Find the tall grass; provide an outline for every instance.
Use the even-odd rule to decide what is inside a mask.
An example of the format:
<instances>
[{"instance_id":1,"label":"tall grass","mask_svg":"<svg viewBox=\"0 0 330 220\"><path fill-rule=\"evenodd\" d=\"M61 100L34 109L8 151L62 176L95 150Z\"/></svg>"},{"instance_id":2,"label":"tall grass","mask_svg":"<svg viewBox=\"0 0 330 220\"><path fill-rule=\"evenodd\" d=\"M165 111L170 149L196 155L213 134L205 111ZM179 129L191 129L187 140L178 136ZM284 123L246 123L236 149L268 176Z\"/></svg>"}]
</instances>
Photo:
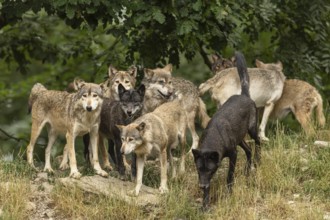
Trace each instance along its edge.
<instances>
[{"instance_id":1,"label":"tall grass","mask_svg":"<svg viewBox=\"0 0 330 220\"><path fill-rule=\"evenodd\" d=\"M285 129L281 124L276 124L273 132L268 133L271 142L262 144L262 153L261 164L251 172L250 176L246 177L243 172L246 159L243 151L239 147L239 152L235 174L235 182L233 188L233 193L229 194L226 187L226 180L228 164L228 159L223 160L220 168L212 180L211 185L211 209L205 213L200 210L202 193L198 186L198 177L192 157L187 157L185 174L174 179L169 178L169 193L160 197L160 205L142 208L134 205L129 205L119 200L100 195L88 194L78 189L69 189L56 184L52 194L56 208L70 219L236 219L313 219L322 219L325 214L330 211L330 148L324 147L317 147L313 145L314 137L308 138L297 132L293 133ZM12 163L0 162L0 174L1 182L12 182L12 187L6 188L0 186L0 207L5 213L1 216L9 219L22 219L27 217L24 205L29 192L29 181L32 177L33 173L24 162L16 161ZM148 164L145 168L143 183L149 186L158 188L160 179L159 170L155 165ZM55 177L63 176L63 173Z\"/></svg>"}]
</instances>

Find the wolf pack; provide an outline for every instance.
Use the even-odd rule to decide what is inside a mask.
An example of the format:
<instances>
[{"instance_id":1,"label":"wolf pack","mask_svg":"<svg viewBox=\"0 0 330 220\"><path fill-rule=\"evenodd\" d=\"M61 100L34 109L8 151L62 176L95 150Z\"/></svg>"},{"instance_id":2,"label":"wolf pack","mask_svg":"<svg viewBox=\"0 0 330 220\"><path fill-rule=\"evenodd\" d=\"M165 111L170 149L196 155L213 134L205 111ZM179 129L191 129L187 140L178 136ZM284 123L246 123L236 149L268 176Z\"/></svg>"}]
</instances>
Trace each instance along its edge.
<instances>
[{"instance_id":1,"label":"wolf pack","mask_svg":"<svg viewBox=\"0 0 330 220\"><path fill-rule=\"evenodd\" d=\"M314 108L319 126L324 126L325 122L321 96L315 87L306 82L295 79L286 79L281 62L266 64L256 59L256 68L248 68L243 54L237 51L232 59L225 59L214 54L212 68L213 76L198 87L189 80L172 76L172 65L168 64L162 68L143 68L144 75L140 85L136 87L137 67L132 67L126 70L118 70L111 65L108 70L108 78L100 84L90 83L76 78L73 83L74 92L49 90L39 83L35 84L31 91L28 104L32 119L31 136L27 149L27 162L34 168L33 152L37 139L46 124L48 133L48 142L45 152L45 162L44 171L53 172L51 161L51 149L57 137L63 134L66 138L60 170L70 169L70 177L79 179L82 174L78 171L75 149L75 140L78 135L83 137L85 158L97 174L107 178L110 170L117 170L123 180L129 173L137 185L128 193L132 196L138 196L142 185L142 180L145 163L149 157L158 157L160 165L160 193L165 193L169 190L167 185L168 167L172 177L185 173L186 156L193 155L198 175L199 186L203 191L203 209L209 206L210 181L225 157L229 157L229 165L227 177L227 187L230 192L233 184L238 145L242 148L246 156L245 174L249 175L252 166L257 167L261 159L261 142L270 140L266 137L265 129L269 118L281 119L291 111L308 135L315 133L312 118ZM206 92L210 93L212 99L217 105L217 110L210 119L205 104L201 97ZM200 124L203 129L201 137L196 133L195 119L200 119ZM180 159L177 168L172 154L174 149L178 152ZM187 131L191 133L192 143L190 148L186 145ZM260 125L258 126L258 108L264 108ZM254 141L254 150L246 140L247 133Z\"/></svg>"}]
</instances>

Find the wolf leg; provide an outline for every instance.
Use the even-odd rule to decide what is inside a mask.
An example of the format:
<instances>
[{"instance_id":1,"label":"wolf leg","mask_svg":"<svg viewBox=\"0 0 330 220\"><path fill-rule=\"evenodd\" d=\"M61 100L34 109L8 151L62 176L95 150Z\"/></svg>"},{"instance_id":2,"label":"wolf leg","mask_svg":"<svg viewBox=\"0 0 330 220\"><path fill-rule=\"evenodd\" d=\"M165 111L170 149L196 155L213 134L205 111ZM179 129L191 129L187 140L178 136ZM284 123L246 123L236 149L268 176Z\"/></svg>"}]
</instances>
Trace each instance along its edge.
<instances>
[{"instance_id":1,"label":"wolf leg","mask_svg":"<svg viewBox=\"0 0 330 220\"><path fill-rule=\"evenodd\" d=\"M247 161L244 172L246 176L248 176L250 172L252 163L251 154L251 147L243 140L239 145L241 146L244 151L246 155Z\"/></svg>"},{"instance_id":2,"label":"wolf leg","mask_svg":"<svg viewBox=\"0 0 330 220\"><path fill-rule=\"evenodd\" d=\"M230 193L232 192L232 187L234 178L234 174L236 163L237 156L237 152L236 150L230 154L229 157L229 168L227 176L227 186Z\"/></svg>"},{"instance_id":3,"label":"wolf leg","mask_svg":"<svg viewBox=\"0 0 330 220\"><path fill-rule=\"evenodd\" d=\"M33 152L36 141L45 123L46 122L36 121L32 120L32 124L31 133L30 142L28 146L27 147L27 162L34 168L35 168L33 160Z\"/></svg>"},{"instance_id":4,"label":"wolf leg","mask_svg":"<svg viewBox=\"0 0 330 220\"><path fill-rule=\"evenodd\" d=\"M274 103L270 103L266 104L266 105L264 109L263 115L261 123L259 127L259 135L261 139L261 140L265 141L269 141L269 140L265 135L265 130L266 126L269 116L272 111L274 107Z\"/></svg>"},{"instance_id":5,"label":"wolf leg","mask_svg":"<svg viewBox=\"0 0 330 220\"><path fill-rule=\"evenodd\" d=\"M78 171L76 159L74 145L75 136L72 132L68 131L66 135L67 145L66 147L65 147L68 152L70 165L70 169L71 169L70 173L70 177L77 179L78 179L81 177L81 173Z\"/></svg>"},{"instance_id":6,"label":"wolf leg","mask_svg":"<svg viewBox=\"0 0 330 220\"><path fill-rule=\"evenodd\" d=\"M98 140L100 152L102 156L103 166L104 169L110 171L113 169L109 161L109 158L108 153L104 144L104 139L102 135L99 135L98 138L99 138Z\"/></svg>"},{"instance_id":7,"label":"wolf leg","mask_svg":"<svg viewBox=\"0 0 330 220\"><path fill-rule=\"evenodd\" d=\"M98 132L98 126L94 127L93 128L90 132L90 141L92 149L92 163L93 167L97 174L101 176L106 177L108 176L108 173L106 171L102 170L98 159L98 137L99 139Z\"/></svg>"},{"instance_id":8,"label":"wolf leg","mask_svg":"<svg viewBox=\"0 0 330 220\"><path fill-rule=\"evenodd\" d=\"M311 135L314 134L315 131L312 125L311 120L311 111L310 113L306 113L304 109L302 110L296 110L294 113L296 118L301 125L304 131L307 135Z\"/></svg>"},{"instance_id":9,"label":"wolf leg","mask_svg":"<svg viewBox=\"0 0 330 220\"><path fill-rule=\"evenodd\" d=\"M48 132L48 143L45 152L45 164L44 171L47 172L53 173L54 172L51 166L50 158L51 150L52 147L57 137L57 135L56 131L52 128L50 128L50 130Z\"/></svg>"},{"instance_id":10,"label":"wolf leg","mask_svg":"<svg viewBox=\"0 0 330 220\"><path fill-rule=\"evenodd\" d=\"M131 196L138 196L140 189L142 185L143 172L145 160L145 155L137 155L136 161L137 165L137 171L136 186L134 190L129 192L128 194Z\"/></svg>"},{"instance_id":11,"label":"wolf leg","mask_svg":"<svg viewBox=\"0 0 330 220\"><path fill-rule=\"evenodd\" d=\"M168 192L167 183L167 153L166 146L160 153L160 164L161 180L160 187L159 189L161 194Z\"/></svg>"},{"instance_id":12,"label":"wolf leg","mask_svg":"<svg viewBox=\"0 0 330 220\"><path fill-rule=\"evenodd\" d=\"M62 161L59 168L61 169L59 170L65 170L69 168L68 163L68 144L66 144L63 150L63 156Z\"/></svg>"}]
</instances>

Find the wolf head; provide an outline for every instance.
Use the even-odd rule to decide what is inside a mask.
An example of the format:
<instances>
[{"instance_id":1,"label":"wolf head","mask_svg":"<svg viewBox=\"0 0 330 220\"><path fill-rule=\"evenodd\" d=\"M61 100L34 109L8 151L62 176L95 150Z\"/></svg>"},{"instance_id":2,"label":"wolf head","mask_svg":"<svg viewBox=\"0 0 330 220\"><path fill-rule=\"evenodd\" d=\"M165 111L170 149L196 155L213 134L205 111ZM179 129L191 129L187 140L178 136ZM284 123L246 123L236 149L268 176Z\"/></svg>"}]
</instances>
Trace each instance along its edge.
<instances>
[{"instance_id":1,"label":"wolf head","mask_svg":"<svg viewBox=\"0 0 330 220\"><path fill-rule=\"evenodd\" d=\"M103 99L103 90L101 86L97 84L91 83L87 83L82 80L78 79L74 79L74 87L77 92L75 97L81 104L83 108L84 109L90 112L94 111L96 109L100 106L102 105Z\"/></svg>"},{"instance_id":2,"label":"wolf head","mask_svg":"<svg viewBox=\"0 0 330 220\"><path fill-rule=\"evenodd\" d=\"M199 184L200 188L204 189L205 188L209 188L211 179L218 168L220 164L219 157L219 153L215 151L205 152L203 152L199 150L193 149L192 151L194 158L195 165L198 172L199 180Z\"/></svg>"},{"instance_id":3,"label":"wolf head","mask_svg":"<svg viewBox=\"0 0 330 220\"><path fill-rule=\"evenodd\" d=\"M173 93L174 89L172 83L172 76L171 74L172 70L172 66L173 65L169 64L163 68L149 69L145 68L144 71L144 78L142 82L142 83L146 85L146 89L152 94L153 94L153 98L164 99L168 99L172 98Z\"/></svg>"},{"instance_id":4,"label":"wolf head","mask_svg":"<svg viewBox=\"0 0 330 220\"><path fill-rule=\"evenodd\" d=\"M212 56L212 65L211 67L212 71L214 74L228 68L234 67L234 61L232 58L231 60L223 58L222 57L215 54L213 55Z\"/></svg>"},{"instance_id":5,"label":"wolf head","mask_svg":"<svg viewBox=\"0 0 330 220\"><path fill-rule=\"evenodd\" d=\"M133 89L131 89L127 90L122 84L119 84L118 88L118 92L119 96L121 109L123 110L128 118L131 118L135 116L140 115L141 112L143 107L143 102L145 91L145 86L142 84L137 90Z\"/></svg>"},{"instance_id":6,"label":"wolf head","mask_svg":"<svg viewBox=\"0 0 330 220\"><path fill-rule=\"evenodd\" d=\"M278 63L267 63L269 64L264 63L261 61L257 59L256 60L256 64L257 68L272 70L280 72L282 72L283 68L283 66L281 62L279 61L276 62Z\"/></svg>"},{"instance_id":7,"label":"wolf head","mask_svg":"<svg viewBox=\"0 0 330 220\"><path fill-rule=\"evenodd\" d=\"M129 154L134 151L138 151L143 142L143 135L145 128L146 124L143 122L139 124L133 123L132 123L126 126L118 125L116 126L119 128L121 135L121 139L122 143L121 152L123 154Z\"/></svg>"},{"instance_id":8,"label":"wolf head","mask_svg":"<svg viewBox=\"0 0 330 220\"><path fill-rule=\"evenodd\" d=\"M108 78L103 84L105 88L105 96L109 98L113 98L115 100L119 100L119 98L118 93L119 95L118 86L120 84L122 84L126 90L132 89L134 88L136 83L137 69L136 67L132 67L130 68L126 71L118 70L112 66L110 65L108 69Z\"/></svg>"}]
</instances>

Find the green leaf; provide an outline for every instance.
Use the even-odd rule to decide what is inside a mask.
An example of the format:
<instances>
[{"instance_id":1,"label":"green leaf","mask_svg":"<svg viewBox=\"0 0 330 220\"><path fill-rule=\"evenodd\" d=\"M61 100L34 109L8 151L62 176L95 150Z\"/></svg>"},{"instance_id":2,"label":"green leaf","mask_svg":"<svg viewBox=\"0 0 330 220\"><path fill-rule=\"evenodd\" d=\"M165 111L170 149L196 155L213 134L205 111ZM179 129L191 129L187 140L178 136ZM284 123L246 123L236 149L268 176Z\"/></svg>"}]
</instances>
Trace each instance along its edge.
<instances>
[{"instance_id":1,"label":"green leaf","mask_svg":"<svg viewBox=\"0 0 330 220\"><path fill-rule=\"evenodd\" d=\"M73 19L75 15L75 8L69 5L67 5L66 10L66 14L69 19Z\"/></svg>"},{"instance_id":2,"label":"green leaf","mask_svg":"<svg viewBox=\"0 0 330 220\"><path fill-rule=\"evenodd\" d=\"M165 16L161 11L160 9L155 9L157 10L153 11L152 17L157 21L159 22L157 23L163 24L165 21Z\"/></svg>"}]
</instances>

